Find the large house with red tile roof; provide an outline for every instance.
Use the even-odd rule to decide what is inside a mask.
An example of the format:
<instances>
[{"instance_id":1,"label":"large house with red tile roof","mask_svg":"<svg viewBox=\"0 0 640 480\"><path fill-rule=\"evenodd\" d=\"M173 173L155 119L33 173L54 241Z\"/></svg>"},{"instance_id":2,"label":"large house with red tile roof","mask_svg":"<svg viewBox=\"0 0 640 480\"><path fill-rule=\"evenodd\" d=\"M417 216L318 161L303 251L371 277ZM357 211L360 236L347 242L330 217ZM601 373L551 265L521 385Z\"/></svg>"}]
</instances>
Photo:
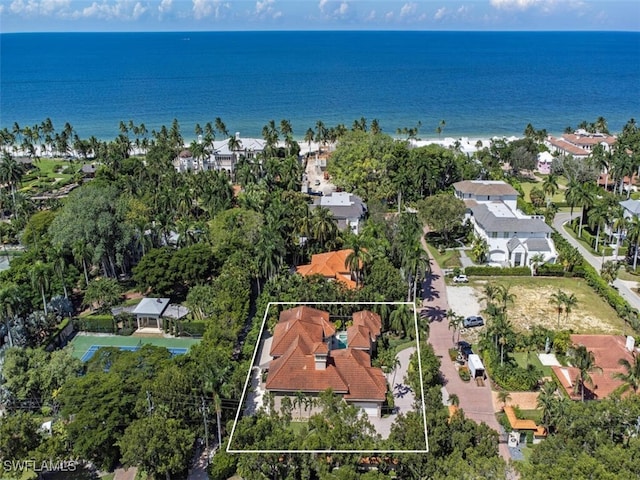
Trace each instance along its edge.
<instances>
[{"instance_id":1,"label":"large house with red tile roof","mask_svg":"<svg viewBox=\"0 0 640 480\"><path fill-rule=\"evenodd\" d=\"M352 253L352 249L345 249L341 250L312 255L311 263L306 265L301 265L296 268L297 273L306 276L317 274L321 275L327 279L341 282L350 289L355 289L357 284L351 271L346 266L347 257Z\"/></svg>"},{"instance_id":2,"label":"large house with red tile roof","mask_svg":"<svg viewBox=\"0 0 640 480\"><path fill-rule=\"evenodd\" d=\"M571 342L575 345L584 345L588 351L593 352L596 366L600 367L601 371L595 371L590 373L594 385L585 384L585 399L603 399L612 394L623 382L613 377L614 373L626 373L626 369L617 362L623 358L633 364L633 353L627 348L625 337L614 335L581 335L575 334L570 336ZM552 366L555 375L569 397L575 400L581 400L579 385L576 389L576 383L579 373L577 368L569 366Z\"/></svg>"},{"instance_id":3,"label":"large house with red tile roof","mask_svg":"<svg viewBox=\"0 0 640 480\"><path fill-rule=\"evenodd\" d=\"M371 366L371 353L381 332L381 320L379 315L369 311L356 312L353 316L353 324L344 331L338 332L330 320L328 312L304 306L282 311L274 330L270 351L271 359L265 385L266 390L274 394L276 402L285 396L293 396L299 391L311 397L329 389L349 403L361 408L370 416L379 417L387 392L387 382L382 370Z\"/></svg>"},{"instance_id":4,"label":"large house with red tile roof","mask_svg":"<svg viewBox=\"0 0 640 480\"><path fill-rule=\"evenodd\" d=\"M616 137L602 133L590 133L583 130L578 130L573 133L565 133L559 138L549 136L545 142L552 152L556 152L560 154L571 155L576 158L587 158L591 153L593 149L596 145L602 145L608 151L612 148L616 141Z\"/></svg>"}]
</instances>

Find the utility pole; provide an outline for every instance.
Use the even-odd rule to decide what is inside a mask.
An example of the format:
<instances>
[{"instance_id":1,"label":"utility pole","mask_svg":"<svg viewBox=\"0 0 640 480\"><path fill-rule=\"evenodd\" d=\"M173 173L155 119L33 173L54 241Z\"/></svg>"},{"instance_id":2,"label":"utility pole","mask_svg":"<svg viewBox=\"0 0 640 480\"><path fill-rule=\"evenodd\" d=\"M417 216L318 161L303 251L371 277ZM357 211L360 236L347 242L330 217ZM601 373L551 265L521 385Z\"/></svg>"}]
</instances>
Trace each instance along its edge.
<instances>
[{"instance_id":1,"label":"utility pole","mask_svg":"<svg viewBox=\"0 0 640 480\"><path fill-rule=\"evenodd\" d=\"M207 457L208 459L209 451L208 427L207 415L207 411L204 397L201 397L201 403L202 407L203 419L205 434L205 448L207 453Z\"/></svg>"}]
</instances>

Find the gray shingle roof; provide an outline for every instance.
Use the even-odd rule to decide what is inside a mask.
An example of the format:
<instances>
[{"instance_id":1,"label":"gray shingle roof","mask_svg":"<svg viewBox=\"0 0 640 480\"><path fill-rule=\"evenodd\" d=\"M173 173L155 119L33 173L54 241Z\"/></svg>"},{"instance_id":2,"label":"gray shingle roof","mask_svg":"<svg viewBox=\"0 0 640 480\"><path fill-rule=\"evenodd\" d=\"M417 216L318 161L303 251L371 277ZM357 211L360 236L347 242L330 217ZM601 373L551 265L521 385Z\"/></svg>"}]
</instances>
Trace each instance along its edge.
<instances>
[{"instance_id":1,"label":"gray shingle roof","mask_svg":"<svg viewBox=\"0 0 640 480\"><path fill-rule=\"evenodd\" d=\"M487 232L531 233L551 233L552 229L542 220L537 218L526 219L513 217L498 217L493 214L485 204L480 204L470 207L472 213L477 223Z\"/></svg>"},{"instance_id":2,"label":"gray shingle roof","mask_svg":"<svg viewBox=\"0 0 640 480\"><path fill-rule=\"evenodd\" d=\"M494 195L509 196L518 196L518 192L510 185L501 181L476 181L467 180L459 182L453 184L456 191L460 191L464 194L480 195L482 196L489 195L496 196Z\"/></svg>"},{"instance_id":3,"label":"gray shingle roof","mask_svg":"<svg viewBox=\"0 0 640 480\"><path fill-rule=\"evenodd\" d=\"M315 198L314 203L309 206L310 211L319 206L323 206L332 212L333 216L336 220L341 220L359 218L363 217L366 214L367 210L366 206L360 197L352 194L349 197L349 204L332 205L329 198L329 202L326 201L331 195L328 196Z\"/></svg>"},{"instance_id":4,"label":"gray shingle roof","mask_svg":"<svg viewBox=\"0 0 640 480\"><path fill-rule=\"evenodd\" d=\"M631 199L620 202L619 202L622 207L627 210L631 213L635 215L639 215L640 213L640 200L636 200Z\"/></svg>"},{"instance_id":5,"label":"gray shingle roof","mask_svg":"<svg viewBox=\"0 0 640 480\"><path fill-rule=\"evenodd\" d=\"M525 242L529 251L532 252L550 252L551 250L548 239L542 238L530 238Z\"/></svg>"}]
</instances>

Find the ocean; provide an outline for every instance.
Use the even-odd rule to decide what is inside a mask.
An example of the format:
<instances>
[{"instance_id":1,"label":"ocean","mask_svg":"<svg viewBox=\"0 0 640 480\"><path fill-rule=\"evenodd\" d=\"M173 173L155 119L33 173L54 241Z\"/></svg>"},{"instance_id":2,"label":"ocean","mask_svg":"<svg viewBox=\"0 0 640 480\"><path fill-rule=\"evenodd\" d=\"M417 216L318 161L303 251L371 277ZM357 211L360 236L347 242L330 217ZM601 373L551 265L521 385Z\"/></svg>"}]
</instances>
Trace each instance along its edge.
<instances>
[{"instance_id":1,"label":"ocean","mask_svg":"<svg viewBox=\"0 0 640 480\"><path fill-rule=\"evenodd\" d=\"M116 138L120 121L142 123L151 131L178 119L184 138L194 138L194 127L221 117L230 132L240 132L243 137L258 136L268 120L289 119L298 139L320 119L329 127L342 123L350 127L356 118L377 119L384 132L394 134L398 128L413 127L421 121L420 138L436 138L439 121L446 121L441 136L459 136L521 135L526 125L560 134L566 127L605 116L612 131L619 131L630 118L640 118L640 33L600 32L331 32L54 33L0 34L0 127L34 125L49 117L58 131L68 121L81 137Z\"/></svg>"}]
</instances>

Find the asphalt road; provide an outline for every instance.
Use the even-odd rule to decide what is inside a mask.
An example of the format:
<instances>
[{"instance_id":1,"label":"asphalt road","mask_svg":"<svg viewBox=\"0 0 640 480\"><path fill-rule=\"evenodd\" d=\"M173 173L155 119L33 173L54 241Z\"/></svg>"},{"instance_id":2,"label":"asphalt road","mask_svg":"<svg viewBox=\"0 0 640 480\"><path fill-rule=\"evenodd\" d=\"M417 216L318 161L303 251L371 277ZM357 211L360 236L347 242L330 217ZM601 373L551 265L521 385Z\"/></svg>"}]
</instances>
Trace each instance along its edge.
<instances>
[{"instance_id":1,"label":"asphalt road","mask_svg":"<svg viewBox=\"0 0 640 480\"><path fill-rule=\"evenodd\" d=\"M570 244L577 248L588 263L600 273L603 261L602 257L593 255L581 244L568 233L564 229L563 225L580 214L574 212L573 217L569 213L561 212L556 215L554 219L553 226ZM635 282L629 282L616 279L613 284L618 290L621 296L633 307L640 310L640 297L631 290ZM614 257L604 257L604 261L617 259Z\"/></svg>"}]
</instances>

